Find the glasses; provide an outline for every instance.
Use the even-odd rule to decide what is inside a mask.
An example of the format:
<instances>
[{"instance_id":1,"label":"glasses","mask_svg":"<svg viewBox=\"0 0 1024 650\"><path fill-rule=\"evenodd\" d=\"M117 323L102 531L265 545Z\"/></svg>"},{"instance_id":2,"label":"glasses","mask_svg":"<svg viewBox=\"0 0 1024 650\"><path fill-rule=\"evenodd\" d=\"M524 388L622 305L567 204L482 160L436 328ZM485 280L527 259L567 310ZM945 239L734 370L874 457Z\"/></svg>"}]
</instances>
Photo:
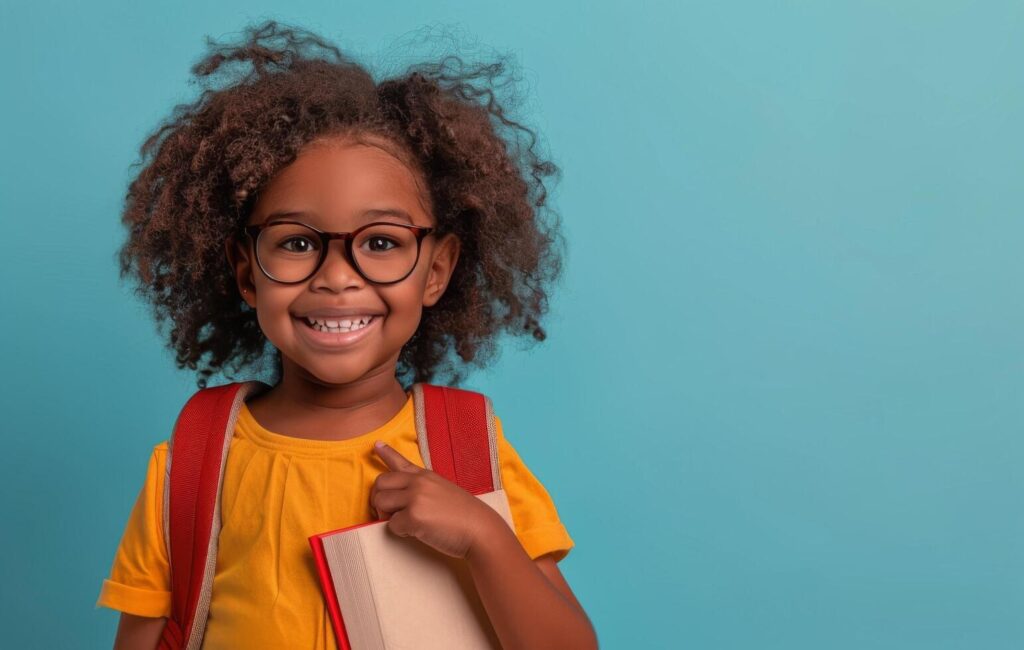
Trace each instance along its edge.
<instances>
[{"instance_id":1,"label":"glasses","mask_svg":"<svg viewBox=\"0 0 1024 650\"><path fill-rule=\"evenodd\" d=\"M376 222L367 224L352 232L323 232L304 223L293 221L276 221L270 224L245 226L242 230L252 240L258 266L269 279L285 284L297 284L307 280L317 273L326 258L330 242L335 239L343 240L349 260L357 272L366 280L376 284L393 284L404 280L412 271L418 262L422 239L436 228L386 222Z\"/></svg>"}]
</instances>

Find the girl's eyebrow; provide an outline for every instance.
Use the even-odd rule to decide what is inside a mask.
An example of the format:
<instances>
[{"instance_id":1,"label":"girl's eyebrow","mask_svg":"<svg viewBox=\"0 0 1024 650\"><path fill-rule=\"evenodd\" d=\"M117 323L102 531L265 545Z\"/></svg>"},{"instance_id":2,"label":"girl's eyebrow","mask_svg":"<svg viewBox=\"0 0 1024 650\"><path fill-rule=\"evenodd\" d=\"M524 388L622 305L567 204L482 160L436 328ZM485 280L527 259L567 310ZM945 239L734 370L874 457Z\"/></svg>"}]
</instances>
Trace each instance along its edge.
<instances>
[{"instance_id":1,"label":"girl's eyebrow","mask_svg":"<svg viewBox=\"0 0 1024 650\"><path fill-rule=\"evenodd\" d=\"M410 215L403 210L396 208L378 208L365 211L358 217L365 221L382 216L393 216L405 221L412 225L414 223ZM270 213L263 223L269 223L277 219L281 219L304 218L309 217L316 218L317 214L313 212L303 211L282 210Z\"/></svg>"}]
</instances>

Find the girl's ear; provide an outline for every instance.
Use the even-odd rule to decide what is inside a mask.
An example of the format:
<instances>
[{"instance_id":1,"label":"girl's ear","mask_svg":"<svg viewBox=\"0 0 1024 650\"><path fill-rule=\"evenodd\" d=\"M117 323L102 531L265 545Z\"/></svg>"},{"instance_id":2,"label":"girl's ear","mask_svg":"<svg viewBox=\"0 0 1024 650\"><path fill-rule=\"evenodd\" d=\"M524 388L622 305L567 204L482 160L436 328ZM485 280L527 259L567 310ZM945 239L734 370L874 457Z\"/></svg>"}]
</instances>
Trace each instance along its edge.
<instances>
[{"instance_id":1,"label":"girl's ear","mask_svg":"<svg viewBox=\"0 0 1024 650\"><path fill-rule=\"evenodd\" d=\"M438 244L432 257L431 263L424 292L423 303L424 307L431 307L439 301L445 290L457 263L461 245L460 239L453 233L449 233Z\"/></svg>"},{"instance_id":2,"label":"girl's ear","mask_svg":"<svg viewBox=\"0 0 1024 650\"><path fill-rule=\"evenodd\" d=\"M229 236L225 242L225 251L228 264L235 276L237 286L241 296L250 307L255 308L255 286L252 279L252 266L247 247L233 236Z\"/></svg>"}]
</instances>

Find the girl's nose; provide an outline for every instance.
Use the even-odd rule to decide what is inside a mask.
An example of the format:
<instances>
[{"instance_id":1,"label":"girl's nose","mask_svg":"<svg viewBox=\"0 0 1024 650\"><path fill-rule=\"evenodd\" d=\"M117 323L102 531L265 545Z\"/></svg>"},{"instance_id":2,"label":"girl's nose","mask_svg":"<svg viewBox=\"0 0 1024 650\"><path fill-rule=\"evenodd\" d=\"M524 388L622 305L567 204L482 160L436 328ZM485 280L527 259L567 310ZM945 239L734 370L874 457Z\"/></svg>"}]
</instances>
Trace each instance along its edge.
<instances>
[{"instance_id":1,"label":"girl's nose","mask_svg":"<svg viewBox=\"0 0 1024 650\"><path fill-rule=\"evenodd\" d=\"M365 285L366 281L357 270L348 256L344 241L336 240L329 243L324 261L311 280L311 288L327 287L339 291L348 286L360 286Z\"/></svg>"}]
</instances>

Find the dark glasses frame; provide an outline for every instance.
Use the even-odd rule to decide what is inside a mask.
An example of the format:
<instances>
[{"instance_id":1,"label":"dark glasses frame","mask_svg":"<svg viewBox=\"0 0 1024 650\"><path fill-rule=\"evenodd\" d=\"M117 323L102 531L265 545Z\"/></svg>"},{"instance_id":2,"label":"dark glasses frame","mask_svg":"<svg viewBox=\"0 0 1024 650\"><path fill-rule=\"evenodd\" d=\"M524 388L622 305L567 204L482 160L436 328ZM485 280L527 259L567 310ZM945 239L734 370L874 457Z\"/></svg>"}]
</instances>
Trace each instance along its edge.
<instances>
[{"instance_id":1,"label":"dark glasses frame","mask_svg":"<svg viewBox=\"0 0 1024 650\"><path fill-rule=\"evenodd\" d=\"M350 264L363 279L374 284L388 285L400 282L409 276L416 267L420 256L422 240L428 235L436 231L437 228L390 222L375 222L367 224L351 232L326 232L306 223L290 220L276 220L270 223L244 226L240 230L250 239L253 254L261 271L268 279L281 284L291 285L305 282L317 274L321 268L327 256L330 242L337 239L343 240ZM280 224L302 225L318 234L321 241L320 255L314 270L305 278L295 281L283 281L271 276L263 266L258 253L258 239L263 230L270 226ZM358 264L352 250L353 240L363 231L371 227L380 225L402 227L413 231L416 238L417 249L414 263L406 274L397 280L386 282L381 282L368 278Z\"/></svg>"}]
</instances>

